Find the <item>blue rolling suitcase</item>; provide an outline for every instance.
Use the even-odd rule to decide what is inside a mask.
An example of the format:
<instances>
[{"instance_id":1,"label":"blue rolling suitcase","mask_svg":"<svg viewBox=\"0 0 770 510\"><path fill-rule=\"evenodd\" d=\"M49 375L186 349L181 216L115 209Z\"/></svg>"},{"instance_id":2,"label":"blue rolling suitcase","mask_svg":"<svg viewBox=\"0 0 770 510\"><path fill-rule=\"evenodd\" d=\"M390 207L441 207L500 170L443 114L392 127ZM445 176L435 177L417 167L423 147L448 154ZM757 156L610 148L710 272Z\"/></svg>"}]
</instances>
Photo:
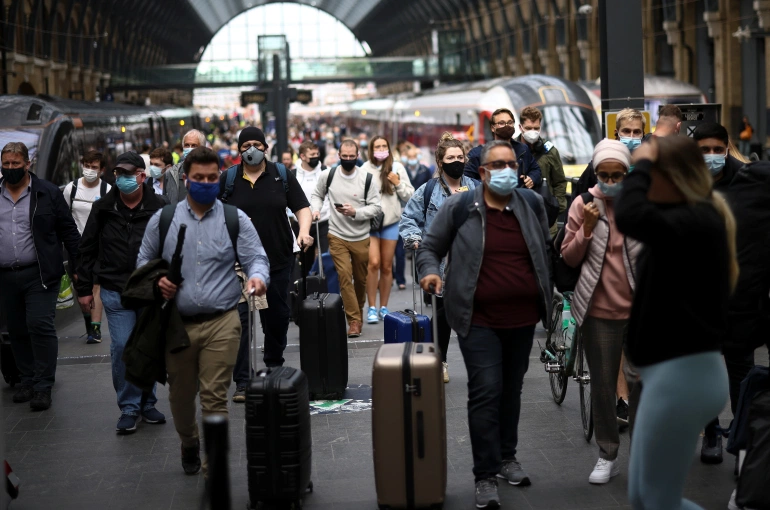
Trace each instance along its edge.
<instances>
[{"instance_id":1,"label":"blue rolling suitcase","mask_svg":"<svg viewBox=\"0 0 770 510\"><path fill-rule=\"evenodd\" d=\"M412 256L413 296L413 309L393 312L384 317L384 343L425 342L432 342L431 325L431 319L427 316L416 312L417 299L416 294L417 279L414 260L416 257ZM421 312L422 310L422 300L421 302Z\"/></svg>"}]
</instances>

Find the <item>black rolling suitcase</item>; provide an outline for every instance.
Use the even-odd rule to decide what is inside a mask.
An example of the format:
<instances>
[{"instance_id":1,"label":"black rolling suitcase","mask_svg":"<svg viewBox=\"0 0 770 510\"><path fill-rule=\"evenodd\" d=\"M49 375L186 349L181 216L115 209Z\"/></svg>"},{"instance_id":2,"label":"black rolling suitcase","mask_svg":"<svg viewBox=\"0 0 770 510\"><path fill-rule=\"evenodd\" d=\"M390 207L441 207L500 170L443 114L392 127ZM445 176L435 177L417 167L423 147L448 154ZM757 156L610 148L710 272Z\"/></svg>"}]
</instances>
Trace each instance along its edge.
<instances>
[{"instance_id":1,"label":"black rolling suitcase","mask_svg":"<svg viewBox=\"0 0 770 510\"><path fill-rule=\"evenodd\" d=\"M300 304L300 366L307 376L309 383L310 400L338 400L343 396L348 380L348 358L346 324L344 309L341 296L337 294L322 293L311 295Z\"/></svg>"},{"instance_id":2,"label":"black rolling suitcase","mask_svg":"<svg viewBox=\"0 0 770 510\"><path fill-rule=\"evenodd\" d=\"M315 293L328 293L328 287L323 268L321 249L318 250L318 261L319 265L318 274L314 275L308 275L312 264L313 257L307 257L312 253L313 247L306 253L300 252L301 268L300 278L295 281L293 290L290 294L291 298L293 321L297 326L301 326L300 314L301 304L308 296L312 296ZM321 238L318 223L316 220L315 225L317 233L317 238Z\"/></svg>"},{"instance_id":3,"label":"black rolling suitcase","mask_svg":"<svg viewBox=\"0 0 770 510\"><path fill-rule=\"evenodd\" d=\"M312 491L311 472L311 434L307 376L300 370L288 367L260 369L253 375L246 392L245 417L248 486L250 503L248 508L256 508L259 503L279 504L284 503L293 504L300 509L302 496L308 491ZM255 317L258 312L249 310L250 345L249 360L250 368L256 366L256 350L255 341L259 324Z\"/></svg>"},{"instance_id":4,"label":"black rolling suitcase","mask_svg":"<svg viewBox=\"0 0 770 510\"><path fill-rule=\"evenodd\" d=\"M20 374L17 368L10 341L10 338L7 332L7 323L5 311L0 307L0 370L6 383L7 383L13 388L16 384L21 382Z\"/></svg>"}]
</instances>

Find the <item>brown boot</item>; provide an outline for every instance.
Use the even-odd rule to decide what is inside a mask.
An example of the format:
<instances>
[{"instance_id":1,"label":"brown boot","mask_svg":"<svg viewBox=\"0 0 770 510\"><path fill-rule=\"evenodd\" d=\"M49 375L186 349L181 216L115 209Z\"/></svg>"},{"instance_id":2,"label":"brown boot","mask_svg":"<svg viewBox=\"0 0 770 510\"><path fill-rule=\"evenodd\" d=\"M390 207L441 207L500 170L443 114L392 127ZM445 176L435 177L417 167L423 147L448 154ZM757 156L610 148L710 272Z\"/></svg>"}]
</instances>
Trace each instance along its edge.
<instances>
[{"instance_id":1,"label":"brown boot","mask_svg":"<svg viewBox=\"0 0 770 510\"><path fill-rule=\"evenodd\" d=\"M361 336L362 328L362 321L351 321L348 332L348 337L352 338Z\"/></svg>"}]
</instances>

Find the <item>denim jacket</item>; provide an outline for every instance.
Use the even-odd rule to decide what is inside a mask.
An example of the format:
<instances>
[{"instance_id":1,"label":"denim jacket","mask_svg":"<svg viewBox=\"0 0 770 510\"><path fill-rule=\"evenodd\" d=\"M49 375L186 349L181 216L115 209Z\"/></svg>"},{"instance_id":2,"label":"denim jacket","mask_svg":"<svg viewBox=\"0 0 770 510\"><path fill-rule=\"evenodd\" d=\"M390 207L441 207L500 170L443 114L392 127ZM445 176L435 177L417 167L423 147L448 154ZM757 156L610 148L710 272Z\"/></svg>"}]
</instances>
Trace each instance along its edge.
<instances>
[{"instance_id":1,"label":"denim jacket","mask_svg":"<svg viewBox=\"0 0 770 510\"><path fill-rule=\"evenodd\" d=\"M440 182L435 184L426 213L423 216L426 183L419 187L414 193L408 202L399 222L399 233L406 246L410 247L416 242L421 242L441 206L449 196ZM461 179L461 186L467 186L470 193L479 185L479 181L463 175ZM441 262L441 275L443 279L445 262Z\"/></svg>"}]
</instances>

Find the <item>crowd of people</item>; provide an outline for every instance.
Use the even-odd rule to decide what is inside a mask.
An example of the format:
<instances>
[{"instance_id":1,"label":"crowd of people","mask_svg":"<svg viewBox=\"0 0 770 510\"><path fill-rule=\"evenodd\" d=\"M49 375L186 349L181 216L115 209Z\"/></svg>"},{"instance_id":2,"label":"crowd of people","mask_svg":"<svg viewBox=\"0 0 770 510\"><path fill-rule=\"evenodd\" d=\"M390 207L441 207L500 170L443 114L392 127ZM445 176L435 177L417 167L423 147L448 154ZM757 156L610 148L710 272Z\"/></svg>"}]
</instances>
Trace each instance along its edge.
<instances>
[{"instance_id":1,"label":"crowd of people","mask_svg":"<svg viewBox=\"0 0 770 510\"><path fill-rule=\"evenodd\" d=\"M734 413L740 384L752 366L770 289L765 284L768 238L750 225L742 194L731 185L739 174L752 171L720 124L701 123L691 137L678 136L681 114L675 106L664 107L652 137L641 112L629 108L618 113L615 132L595 146L592 160L569 196L559 151L544 135L543 114L535 107L524 108L517 117L509 109L496 109L489 121L494 140L472 149L446 132L435 149L435 168L427 168L417 147L378 136L347 137L346 128L326 126L308 133L294 126L284 153L257 127L229 130L210 139L195 129L183 135L180 155L165 148L120 154L114 168L105 168L103 155L91 150L82 158L82 177L61 190L31 173L28 149L18 141L3 146L0 194L0 283L13 351L22 381L12 400L38 410L50 408L58 345L54 323L56 298L64 268L61 244L66 248L89 343L100 343L102 313L108 320L113 381L120 413L115 430L122 435L136 432L138 421L161 425L167 418L154 407L158 398L128 381L124 352L141 314L126 298L142 291L172 305L180 320L168 337L164 365L184 473L206 472L195 415L198 394L203 415L227 414L231 379L236 383L232 401L244 403L249 374L248 295L263 296L264 363L270 368L283 365L291 312L289 294L298 252L328 251L336 269L350 337L361 336L363 324L379 324L387 314L392 287L405 288L405 253L412 251L421 288L437 295L435 313L445 382L450 381L446 356L453 329L468 373L468 413L478 508L499 508L498 479L519 487L532 481L516 457L522 388L538 322L551 320L553 255L580 271L571 310L581 330L589 370L598 459L587 480L594 484L608 483L619 471L619 421L630 426L629 500L634 509L700 508L682 497L685 478L702 429L702 462L722 462L720 414L729 396ZM165 267L173 260L179 231L186 231L180 284ZM554 254L552 240L558 231L557 212L565 217L561 253Z\"/></svg>"}]
</instances>

